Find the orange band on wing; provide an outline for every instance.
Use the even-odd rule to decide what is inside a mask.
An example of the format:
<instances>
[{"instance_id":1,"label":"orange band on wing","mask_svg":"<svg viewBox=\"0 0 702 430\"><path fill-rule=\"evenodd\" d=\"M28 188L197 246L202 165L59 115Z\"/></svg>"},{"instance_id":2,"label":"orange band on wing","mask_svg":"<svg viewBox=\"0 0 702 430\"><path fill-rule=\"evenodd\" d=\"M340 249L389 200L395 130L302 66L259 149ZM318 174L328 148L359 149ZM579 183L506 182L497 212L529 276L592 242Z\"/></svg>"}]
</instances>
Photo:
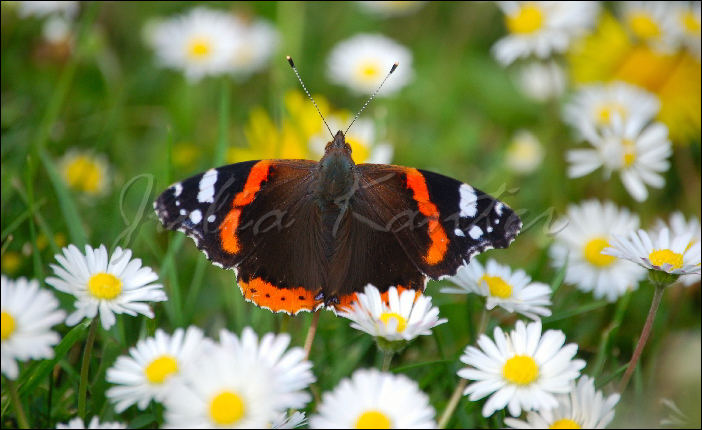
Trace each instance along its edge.
<instances>
[{"instance_id":1,"label":"orange band on wing","mask_svg":"<svg viewBox=\"0 0 702 430\"><path fill-rule=\"evenodd\" d=\"M428 219L428 231L431 242L431 244L423 259L429 264L433 265L442 261L447 251L449 240L439 220L440 215L436 205L431 202L424 176L417 170L413 168L406 169L407 187L413 191L413 198L417 203L419 211Z\"/></svg>"},{"instance_id":2,"label":"orange band on wing","mask_svg":"<svg viewBox=\"0 0 702 430\"><path fill-rule=\"evenodd\" d=\"M241 213L241 207L248 205L253 201L263 182L268 179L270 163L266 160L262 160L252 166L244 186L241 192L237 193L232 202L232 208L228 213L220 226L220 237L222 246L225 251L231 254L239 253L240 247L236 231L238 227Z\"/></svg>"},{"instance_id":3,"label":"orange band on wing","mask_svg":"<svg viewBox=\"0 0 702 430\"><path fill-rule=\"evenodd\" d=\"M315 295L313 292L302 287L290 288L282 288L258 278L254 278L245 283L241 278L238 282L243 295L245 299L254 303L258 306L269 309L274 312L285 312L291 314L295 314L304 310L309 311L313 311L320 302L314 299Z\"/></svg>"}]
</instances>

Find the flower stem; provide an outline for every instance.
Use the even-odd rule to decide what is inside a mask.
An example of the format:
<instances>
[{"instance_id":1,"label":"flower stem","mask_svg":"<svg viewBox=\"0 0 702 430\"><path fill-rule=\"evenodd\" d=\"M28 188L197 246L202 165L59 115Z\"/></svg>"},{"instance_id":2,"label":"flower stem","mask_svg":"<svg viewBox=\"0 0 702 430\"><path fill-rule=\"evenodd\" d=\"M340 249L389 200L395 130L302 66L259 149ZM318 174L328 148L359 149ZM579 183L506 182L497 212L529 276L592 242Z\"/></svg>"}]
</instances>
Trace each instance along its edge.
<instances>
[{"instance_id":1,"label":"flower stem","mask_svg":"<svg viewBox=\"0 0 702 430\"><path fill-rule=\"evenodd\" d=\"M228 146L229 118L230 110L231 86L229 77L223 77L221 83L218 120L218 137L215 152L214 163L216 167L224 163Z\"/></svg>"},{"instance_id":2,"label":"flower stem","mask_svg":"<svg viewBox=\"0 0 702 430\"><path fill-rule=\"evenodd\" d=\"M639 360L646 343L651 333L656 314L665 290L666 286L662 284L655 284L654 294L647 318L643 328L631 359L624 375L619 385L619 392L623 393L626 388Z\"/></svg>"},{"instance_id":3,"label":"flower stem","mask_svg":"<svg viewBox=\"0 0 702 430\"><path fill-rule=\"evenodd\" d=\"M382 371L385 372L389 371L392 360L394 353L393 351L389 350L383 350L383 356Z\"/></svg>"},{"instance_id":4,"label":"flower stem","mask_svg":"<svg viewBox=\"0 0 702 430\"><path fill-rule=\"evenodd\" d=\"M81 367L78 398L78 416L85 421L88 377L90 360L97 330L98 320L98 316L95 316L91 323L89 332L84 349Z\"/></svg>"},{"instance_id":5,"label":"flower stem","mask_svg":"<svg viewBox=\"0 0 702 430\"><path fill-rule=\"evenodd\" d=\"M17 416L17 420L19 428L24 429L31 428L24 410L20 401L15 381L11 380L8 378L6 382L9 389L10 397L13 404Z\"/></svg>"},{"instance_id":6,"label":"flower stem","mask_svg":"<svg viewBox=\"0 0 702 430\"><path fill-rule=\"evenodd\" d=\"M441 417L438 423L438 428L445 428L453 414L459 402L466 387L468 380L461 378L459 383L452 394L448 404Z\"/></svg>"},{"instance_id":7,"label":"flower stem","mask_svg":"<svg viewBox=\"0 0 702 430\"><path fill-rule=\"evenodd\" d=\"M460 380L453 392L447 405L438 422L438 428L445 428L456 409L468 382L468 379L459 378ZM488 319L488 312L487 308L483 307L477 332L474 340L476 340L483 334L487 327Z\"/></svg>"},{"instance_id":8,"label":"flower stem","mask_svg":"<svg viewBox=\"0 0 702 430\"><path fill-rule=\"evenodd\" d=\"M304 345L305 359L308 359L315 336L318 323L321 313L320 311L314 312L312 321L307 334Z\"/></svg>"}]
</instances>

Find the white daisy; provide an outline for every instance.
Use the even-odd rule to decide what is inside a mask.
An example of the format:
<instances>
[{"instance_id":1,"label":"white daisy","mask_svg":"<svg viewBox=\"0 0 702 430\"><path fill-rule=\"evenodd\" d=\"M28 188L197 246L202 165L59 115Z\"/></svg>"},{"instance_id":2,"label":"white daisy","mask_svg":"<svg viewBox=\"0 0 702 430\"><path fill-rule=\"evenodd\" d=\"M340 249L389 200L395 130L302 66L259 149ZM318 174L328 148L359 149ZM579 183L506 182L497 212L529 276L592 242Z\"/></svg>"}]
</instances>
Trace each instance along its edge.
<instances>
[{"instance_id":1,"label":"white daisy","mask_svg":"<svg viewBox=\"0 0 702 430\"><path fill-rule=\"evenodd\" d=\"M128 427L126 425L118 422L106 422L100 423L98 416L94 416L90 421L87 427L82 419L78 417L71 420L65 424L61 423L57 424L56 428L59 429L124 429Z\"/></svg>"},{"instance_id":2,"label":"white daisy","mask_svg":"<svg viewBox=\"0 0 702 430\"><path fill-rule=\"evenodd\" d=\"M424 6L427 1L357 1L356 3L369 13L382 17L391 17L408 15L415 12Z\"/></svg>"},{"instance_id":3,"label":"white daisy","mask_svg":"<svg viewBox=\"0 0 702 430\"><path fill-rule=\"evenodd\" d=\"M237 36L232 53L232 71L236 76L245 77L259 70L265 66L274 52L278 42L279 37L275 27L265 20L260 19L256 19L250 22L240 17L236 16L234 18L237 22Z\"/></svg>"},{"instance_id":4,"label":"white daisy","mask_svg":"<svg viewBox=\"0 0 702 430\"><path fill-rule=\"evenodd\" d=\"M582 1L572 2L523 1L504 1L496 2L505 15L505 23L509 34L497 42L492 48L492 52L496 59L504 65L508 65L517 59L533 55L541 59L546 58L555 53L565 52L573 39L582 34L593 25L599 10L599 3Z\"/></svg>"},{"instance_id":5,"label":"white daisy","mask_svg":"<svg viewBox=\"0 0 702 430\"><path fill-rule=\"evenodd\" d=\"M671 167L668 159L672 154L672 145L668 137L668 128L658 121L646 126L647 122L644 118L630 117L624 121L616 114L611 125L600 132L593 129L583 130L585 139L595 148L570 150L566 158L571 164L568 170L569 177L579 177L588 174L602 166L606 177L610 176L612 172L617 171L624 186L632 197L638 201L645 201L648 196L647 185L656 188L662 188L666 182L662 174Z\"/></svg>"},{"instance_id":6,"label":"white daisy","mask_svg":"<svg viewBox=\"0 0 702 430\"><path fill-rule=\"evenodd\" d=\"M345 136L346 141L351 147L355 159L363 159L367 163L388 164L391 162L394 150L392 145L378 139L375 125L372 120L363 118L358 118ZM310 138L309 145L310 150L320 157L324 154L326 144L330 139L326 126ZM325 119L332 130L346 130L352 118L336 115L331 115Z\"/></svg>"},{"instance_id":7,"label":"white daisy","mask_svg":"<svg viewBox=\"0 0 702 430\"><path fill-rule=\"evenodd\" d=\"M408 83L413 75L412 62L412 54L407 48L384 36L376 34L360 34L339 43L332 49L327 61L329 79L333 82L347 87L358 94L370 94L374 92L386 76L395 62L399 62L399 66L385 83L378 95L389 95L398 91Z\"/></svg>"},{"instance_id":8,"label":"white daisy","mask_svg":"<svg viewBox=\"0 0 702 430\"><path fill-rule=\"evenodd\" d=\"M702 240L701 226L698 218L693 216L687 221L681 212L675 212L670 217L668 226L662 220L658 220L655 228L657 232L669 227L673 236L681 236L690 235L692 238L686 249L691 247L696 243L700 243ZM678 282L679 282L686 286L689 286L700 282L700 275L684 275L679 278Z\"/></svg>"},{"instance_id":9,"label":"white daisy","mask_svg":"<svg viewBox=\"0 0 702 430\"><path fill-rule=\"evenodd\" d=\"M185 331L181 328L175 330L172 336L158 328L154 337L140 340L135 347L130 348L129 355L119 356L113 366L107 371L106 380L111 383L117 385L108 389L106 395L115 405L115 411L119 414L133 404L137 404L139 409L145 409L152 400L162 402L166 394L173 386L173 381L183 367L199 355L208 342L199 328L192 326Z\"/></svg>"},{"instance_id":10,"label":"white daisy","mask_svg":"<svg viewBox=\"0 0 702 430\"><path fill-rule=\"evenodd\" d=\"M640 230L624 235L614 235L611 246L604 249L602 253L634 262L645 268L664 272L675 275L686 275L693 274L700 275L700 263L701 259L700 252L700 241L690 245L694 235L690 232L671 236L669 228L663 228L656 234L649 235L646 231Z\"/></svg>"},{"instance_id":11,"label":"white daisy","mask_svg":"<svg viewBox=\"0 0 702 430\"><path fill-rule=\"evenodd\" d=\"M54 15L61 15L67 18L74 18L78 11L80 2L76 1L18 1L18 10L19 16L24 18L32 16L41 18Z\"/></svg>"},{"instance_id":12,"label":"white daisy","mask_svg":"<svg viewBox=\"0 0 702 430\"><path fill-rule=\"evenodd\" d=\"M591 134L593 130L598 130L612 125L614 117L618 115L625 121L630 117L634 117L645 123L654 119L660 108L660 102L655 95L639 87L624 82L617 81L607 84L594 84L582 86L573 96L564 109L564 119L578 131L581 136Z\"/></svg>"},{"instance_id":13,"label":"white daisy","mask_svg":"<svg viewBox=\"0 0 702 430\"><path fill-rule=\"evenodd\" d=\"M52 16L43 23L42 30L42 35L47 42L54 44L66 43L70 46L72 43L72 38L71 25L70 21L63 17L59 16Z\"/></svg>"},{"instance_id":14,"label":"white daisy","mask_svg":"<svg viewBox=\"0 0 702 430\"><path fill-rule=\"evenodd\" d=\"M567 264L564 282L577 286L580 291L592 292L597 299L606 298L611 303L628 291L636 288L639 281L645 277L645 270L635 264L602 254L602 250L610 245L614 234L637 230L639 226L639 217L627 209L618 207L610 201L602 203L596 200L586 200L577 205L572 204L568 206L566 215L557 220L554 225L555 241L549 250L552 266L557 270Z\"/></svg>"},{"instance_id":15,"label":"white daisy","mask_svg":"<svg viewBox=\"0 0 702 430\"><path fill-rule=\"evenodd\" d=\"M673 6L674 8L674 14L676 22L673 28L674 33L679 42L686 47L694 55L699 59L702 57L701 48L702 22L701 3L698 1L692 1L690 2L675 2Z\"/></svg>"},{"instance_id":16,"label":"white daisy","mask_svg":"<svg viewBox=\"0 0 702 430\"><path fill-rule=\"evenodd\" d=\"M505 424L512 428L528 429L553 428L562 428L603 429L612 421L615 413L614 409L620 398L619 394L613 394L605 398L602 392L595 389L594 379L584 375L576 382L571 382L571 393L557 396L558 404L557 408L528 412L526 421L510 418L505 418Z\"/></svg>"},{"instance_id":17,"label":"white daisy","mask_svg":"<svg viewBox=\"0 0 702 430\"><path fill-rule=\"evenodd\" d=\"M231 332L224 330L220 331L220 343L223 347L232 349L236 355L247 356L252 360L269 368L275 378L276 390L276 397L268 400L278 409L283 410L290 408L303 408L311 399L310 395L304 391L316 379L311 371L312 363L305 359L305 351L299 347L293 347L286 351L290 343L291 337L285 333L276 335L272 333L265 334L259 342L258 337L251 327L247 327L242 331L241 339Z\"/></svg>"},{"instance_id":18,"label":"white daisy","mask_svg":"<svg viewBox=\"0 0 702 430\"><path fill-rule=\"evenodd\" d=\"M570 382L576 379L585 365L585 361L573 358L577 352L578 346L573 343L563 346L565 342L565 335L562 331L548 330L542 335L542 327L540 322L534 322L526 325L520 320L509 335L505 335L501 328L496 327L494 331L494 341L485 335L481 335L477 342L480 348L468 346L460 360L471 367L459 370L458 375L465 379L477 381L467 386L464 394L469 395L469 400L475 401L491 395L483 407L482 412L483 416L488 417L496 411L507 407L511 416L517 416L523 411L549 409L559 406L555 394L564 394L570 392Z\"/></svg>"},{"instance_id":19,"label":"white daisy","mask_svg":"<svg viewBox=\"0 0 702 430\"><path fill-rule=\"evenodd\" d=\"M307 424L308 421L304 412L295 411L290 416L285 412L280 413L276 419L272 422L271 428L276 429L292 429L301 427Z\"/></svg>"},{"instance_id":20,"label":"white daisy","mask_svg":"<svg viewBox=\"0 0 702 430\"><path fill-rule=\"evenodd\" d=\"M432 306L431 297L418 294L415 290L405 289L400 293L396 287L390 287L387 292L381 294L375 286L368 284L365 288L364 293L357 293L356 300L351 306L340 311L339 315L352 320L351 327L365 332L374 337L379 337L391 341L403 340L408 341L420 335L431 335L431 329L448 321L438 318L439 309Z\"/></svg>"},{"instance_id":21,"label":"white daisy","mask_svg":"<svg viewBox=\"0 0 702 430\"><path fill-rule=\"evenodd\" d=\"M509 169L519 174L528 174L533 172L540 166L545 154L542 145L533 133L527 130L518 130L513 137L511 142L506 150L505 163Z\"/></svg>"},{"instance_id":22,"label":"white daisy","mask_svg":"<svg viewBox=\"0 0 702 430\"><path fill-rule=\"evenodd\" d=\"M54 256L60 265L50 264L56 276L47 278L46 283L63 292L74 295L77 299L75 303L76 309L66 320L66 324L70 326L76 324L85 318L93 318L99 313L103 328L108 329L116 322L115 314L125 313L134 316L141 314L153 319L153 313L147 302L155 302L168 300L161 284L154 283L159 277L150 267L143 267L140 259L131 259L132 250L117 247L110 258L104 245L94 249L86 244L84 256L74 244L62 249L63 255L58 254Z\"/></svg>"},{"instance_id":23,"label":"white daisy","mask_svg":"<svg viewBox=\"0 0 702 430\"><path fill-rule=\"evenodd\" d=\"M539 61L531 61L520 68L517 82L523 93L534 100L542 102L547 100L559 98L564 92L567 79L563 67L554 61L543 62Z\"/></svg>"},{"instance_id":24,"label":"white daisy","mask_svg":"<svg viewBox=\"0 0 702 430\"><path fill-rule=\"evenodd\" d=\"M192 81L197 81L206 76L226 74L233 71L235 63L233 57L241 29L240 23L231 15L225 12L199 7L182 15L156 23L151 24L148 36L148 40L159 60L165 67L183 70L187 78Z\"/></svg>"},{"instance_id":25,"label":"white daisy","mask_svg":"<svg viewBox=\"0 0 702 430\"><path fill-rule=\"evenodd\" d=\"M635 38L663 52L672 52L677 48L675 39L677 22L676 21L675 8L665 2L635 1L626 1L619 3L622 20L630 34Z\"/></svg>"},{"instance_id":26,"label":"white daisy","mask_svg":"<svg viewBox=\"0 0 702 430\"><path fill-rule=\"evenodd\" d=\"M53 347L61 339L56 332L50 330L52 326L62 322L65 317L65 312L58 309L59 303L50 291L40 289L39 284L36 280L28 280L22 277L14 281L2 275L0 279L1 289L0 353L1 371L8 378L12 380L17 378L19 371L17 360L22 361L33 359L53 358L54 354Z\"/></svg>"},{"instance_id":27,"label":"white daisy","mask_svg":"<svg viewBox=\"0 0 702 430\"><path fill-rule=\"evenodd\" d=\"M257 428L270 427L287 407L299 400L300 396L294 391L299 385L297 380L292 381L292 387L287 385L291 380L282 376L277 370L288 368L290 364L284 361L279 362L281 351L287 344L272 336L264 338L260 347L256 341L254 347L246 340L234 342L223 338L225 344L209 346L198 359L190 362L183 370L177 382L164 399L165 413L165 427L172 428ZM295 353L283 357L298 361ZM261 352L268 353L272 356L262 360Z\"/></svg>"},{"instance_id":28,"label":"white daisy","mask_svg":"<svg viewBox=\"0 0 702 430\"><path fill-rule=\"evenodd\" d=\"M501 265L494 260L490 259L484 268L475 258L469 264L465 264L458 268L456 275L447 279L459 287L457 288L450 287L441 289L442 293L463 294L474 293L487 298L486 307L489 311L498 305L509 312L519 313L536 321L542 316L550 316L552 312L548 308L551 304L551 289L548 285L538 282L533 282L526 272L520 269L513 273L509 266Z\"/></svg>"},{"instance_id":29,"label":"white daisy","mask_svg":"<svg viewBox=\"0 0 702 430\"><path fill-rule=\"evenodd\" d=\"M374 369L359 369L349 378L342 380L334 390L323 394L322 401L318 406L317 414L310 418L310 428L356 428L360 429L421 428L436 428L434 419L435 411L429 403L429 398L419 388L416 382L401 374L382 373Z\"/></svg>"}]
</instances>

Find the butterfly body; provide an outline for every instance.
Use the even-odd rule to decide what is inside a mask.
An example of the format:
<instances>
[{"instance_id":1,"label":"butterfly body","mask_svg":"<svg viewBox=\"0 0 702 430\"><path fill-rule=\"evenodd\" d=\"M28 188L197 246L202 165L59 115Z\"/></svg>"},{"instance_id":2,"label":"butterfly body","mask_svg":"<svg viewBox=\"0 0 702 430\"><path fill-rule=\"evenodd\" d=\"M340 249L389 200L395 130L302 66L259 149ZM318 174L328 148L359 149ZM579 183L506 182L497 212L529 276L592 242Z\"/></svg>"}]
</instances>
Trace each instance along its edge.
<instances>
[{"instance_id":1,"label":"butterfly body","mask_svg":"<svg viewBox=\"0 0 702 430\"><path fill-rule=\"evenodd\" d=\"M244 162L213 169L172 185L159 196L153 207L166 228L186 232L214 264L236 270L239 287L247 300L276 312L294 313L328 307L337 310L349 305L369 282L385 292L391 285L423 292L427 280L455 274L459 266L484 249L507 247L522 227L519 217L506 205L466 184L438 174L400 166L373 164L355 164L343 132L339 131L327 145L322 160L265 160Z\"/></svg>"}]
</instances>

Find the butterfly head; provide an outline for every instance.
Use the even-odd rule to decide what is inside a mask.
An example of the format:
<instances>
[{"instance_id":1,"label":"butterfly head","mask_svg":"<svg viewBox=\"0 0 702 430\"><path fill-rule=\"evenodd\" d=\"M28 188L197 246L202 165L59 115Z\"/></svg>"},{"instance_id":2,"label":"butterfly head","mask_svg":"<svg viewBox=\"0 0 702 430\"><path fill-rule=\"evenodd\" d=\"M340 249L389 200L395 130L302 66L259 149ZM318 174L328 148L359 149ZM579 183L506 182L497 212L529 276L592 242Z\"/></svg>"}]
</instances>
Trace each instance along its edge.
<instances>
[{"instance_id":1,"label":"butterfly head","mask_svg":"<svg viewBox=\"0 0 702 430\"><path fill-rule=\"evenodd\" d=\"M331 152L341 151L345 152L350 156L352 151L351 148L345 140L345 136L343 132L339 130L334 137L334 139L326 144L325 151L325 156Z\"/></svg>"},{"instance_id":2,"label":"butterfly head","mask_svg":"<svg viewBox=\"0 0 702 430\"><path fill-rule=\"evenodd\" d=\"M348 192L354 181L354 174L355 164L351 156L352 149L345 140L345 136L343 132L339 130L332 141L328 142L325 148L325 153L319 163L319 175L318 190L320 197L327 200L331 200Z\"/></svg>"}]
</instances>

